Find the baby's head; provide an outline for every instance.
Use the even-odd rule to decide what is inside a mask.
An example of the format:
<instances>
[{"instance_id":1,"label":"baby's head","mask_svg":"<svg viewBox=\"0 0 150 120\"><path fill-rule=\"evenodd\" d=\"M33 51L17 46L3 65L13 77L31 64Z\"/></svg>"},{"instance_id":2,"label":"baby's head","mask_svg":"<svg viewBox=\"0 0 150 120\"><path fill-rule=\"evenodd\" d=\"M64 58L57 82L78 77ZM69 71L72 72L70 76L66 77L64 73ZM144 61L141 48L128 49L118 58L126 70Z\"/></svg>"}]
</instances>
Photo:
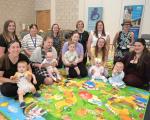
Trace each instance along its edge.
<instances>
[{"instance_id":1,"label":"baby's head","mask_svg":"<svg viewBox=\"0 0 150 120\"><path fill-rule=\"evenodd\" d=\"M26 61L20 61L19 63L18 61L17 68L18 72L23 73L27 71L28 69L28 65Z\"/></svg>"},{"instance_id":2,"label":"baby's head","mask_svg":"<svg viewBox=\"0 0 150 120\"><path fill-rule=\"evenodd\" d=\"M75 49L75 43L71 41L69 41L68 46L69 51L74 51Z\"/></svg>"},{"instance_id":3,"label":"baby's head","mask_svg":"<svg viewBox=\"0 0 150 120\"><path fill-rule=\"evenodd\" d=\"M100 58L95 58L95 65L99 67L100 66L102 65L102 62Z\"/></svg>"},{"instance_id":4,"label":"baby's head","mask_svg":"<svg viewBox=\"0 0 150 120\"><path fill-rule=\"evenodd\" d=\"M51 52L47 52L46 55L46 60L49 61L53 60L53 53Z\"/></svg>"},{"instance_id":5,"label":"baby's head","mask_svg":"<svg viewBox=\"0 0 150 120\"><path fill-rule=\"evenodd\" d=\"M115 67L114 65L115 70L116 68L118 72L122 72L124 68L124 64L121 62L116 62Z\"/></svg>"}]
</instances>

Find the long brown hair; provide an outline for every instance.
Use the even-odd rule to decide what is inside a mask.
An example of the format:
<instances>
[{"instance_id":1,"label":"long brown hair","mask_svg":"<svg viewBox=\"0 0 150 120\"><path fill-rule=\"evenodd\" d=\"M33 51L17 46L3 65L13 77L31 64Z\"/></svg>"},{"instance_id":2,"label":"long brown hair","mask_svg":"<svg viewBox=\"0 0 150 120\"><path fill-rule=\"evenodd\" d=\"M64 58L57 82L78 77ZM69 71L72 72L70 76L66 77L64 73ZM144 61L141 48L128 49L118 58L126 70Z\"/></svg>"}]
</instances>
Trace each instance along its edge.
<instances>
[{"instance_id":1,"label":"long brown hair","mask_svg":"<svg viewBox=\"0 0 150 120\"><path fill-rule=\"evenodd\" d=\"M97 29L98 23L102 23L103 27L102 34L102 36L106 36L104 23L102 20L100 20L96 22L94 33L98 39L98 30Z\"/></svg>"},{"instance_id":2,"label":"long brown hair","mask_svg":"<svg viewBox=\"0 0 150 120\"><path fill-rule=\"evenodd\" d=\"M19 40L18 39L16 35L16 25L15 21L11 20L8 20L4 23L3 32L2 34L6 41L6 42L10 42L11 38L9 35L8 27L10 23L14 23L15 25L15 31L13 33L13 37L14 35L15 39Z\"/></svg>"},{"instance_id":3,"label":"long brown hair","mask_svg":"<svg viewBox=\"0 0 150 120\"><path fill-rule=\"evenodd\" d=\"M103 47L102 48L102 61L105 61L105 57L107 53L106 42L106 40L102 37L100 37L97 41L95 48L95 57L99 56L98 55L99 50L98 43L100 39L103 39L104 41L105 42Z\"/></svg>"},{"instance_id":4,"label":"long brown hair","mask_svg":"<svg viewBox=\"0 0 150 120\"><path fill-rule=\"evenodd\" d=\"M142 54L139 59L137 65L138 70L141 71L143 69L145 62L147 65L148 61L149 63L150 53L146 47L146 43L144 39L142 38L138 38L137 41L134 42L139 42L144 46L144 50L143 50ZM137 54L133 51L132 55L133 53L133 57L134 56Z\"/></svg>"},{"instance_id":5,"label":"long brown hair","mask_svg":"<svg viewBox=\"0 0 150 120\"><path fill-rule=\"evenodd\" d=\"M52 33L51 36L54 37L54 34L53 29L55 25L57 26L59 30L57 34L58 37L60 34L60 28L58 24L56 23L52 25L51 29Z\"/></svg>"}]
</instances>

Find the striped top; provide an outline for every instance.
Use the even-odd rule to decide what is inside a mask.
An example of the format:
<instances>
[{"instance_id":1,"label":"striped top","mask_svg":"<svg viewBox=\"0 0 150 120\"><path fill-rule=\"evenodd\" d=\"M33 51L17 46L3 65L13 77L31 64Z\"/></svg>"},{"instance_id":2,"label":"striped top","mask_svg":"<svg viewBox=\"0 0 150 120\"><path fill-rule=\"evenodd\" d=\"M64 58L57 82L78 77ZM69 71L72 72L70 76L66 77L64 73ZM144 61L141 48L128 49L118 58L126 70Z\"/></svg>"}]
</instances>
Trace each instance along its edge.
<instances>
[{"instance_id":1,"label":"striped top","mask_svg":"<svg viewBox=\"0 0 150 120\"><path fill-rule=\"evenodd\" d=\"M25 49L30 50L28 51L32 53L35 49L35 48L40 46L42 44L43 38L39 35L36 34L36 37L32 37L30 36L32 35L28 34L25 36L24 37L21 43L22 44L22 48Z\"/></svg>"}]
</instances>

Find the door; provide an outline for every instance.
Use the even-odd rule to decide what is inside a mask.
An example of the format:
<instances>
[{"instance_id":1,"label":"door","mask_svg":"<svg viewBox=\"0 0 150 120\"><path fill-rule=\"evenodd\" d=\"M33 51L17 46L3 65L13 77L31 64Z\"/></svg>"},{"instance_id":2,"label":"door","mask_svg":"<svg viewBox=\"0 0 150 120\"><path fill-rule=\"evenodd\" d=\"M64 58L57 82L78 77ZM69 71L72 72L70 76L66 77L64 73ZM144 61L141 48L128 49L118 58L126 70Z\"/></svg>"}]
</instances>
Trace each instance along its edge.
<instances>
[{"instance_id":1,"label":"door","mask_svg":"<svg viewBox=\"0 0 150 120\"><path fill-rule=\"evenodd\" d=\"M50 29L50 10L43 10L41 11L36 11L36 23L38 26L39 30L48 31L46 30Z\"/></svg>"}]
</instances>

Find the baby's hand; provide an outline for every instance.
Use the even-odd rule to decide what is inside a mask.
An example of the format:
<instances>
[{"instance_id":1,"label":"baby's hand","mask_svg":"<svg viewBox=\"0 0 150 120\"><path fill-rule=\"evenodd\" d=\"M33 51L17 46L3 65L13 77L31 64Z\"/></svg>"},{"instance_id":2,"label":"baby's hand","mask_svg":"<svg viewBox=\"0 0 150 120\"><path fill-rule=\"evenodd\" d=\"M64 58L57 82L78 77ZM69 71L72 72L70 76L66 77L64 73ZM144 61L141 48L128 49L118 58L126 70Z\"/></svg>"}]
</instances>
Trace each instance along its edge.
<instances>
[{"instance_id":1,"label":"baby's hand","mask_svg":"<svg viewBox=\"0 0 150 120\"><path fill-rule=\"evenodd\" d=\"M37 84L37 81L35 80L32 82L35 84Z\"/></svg>"},{"instance_id":2,"label":"baby's hand","mask_svg":"<svg viewBox=\"0 0 150 120\"><path fill-rule=\"evenodd\" d=\"M95 70L93 70L92 69L91 74L94 74L95 72Z\"/></svg>"},{"instance_id":3,"label":"baby's hand","mask_svg":"<svg viewBox=\"0 0 150 120\"><path fill-rule=\"evenodd\" d=\"M73 65L77 65L77 63L75 62L73 62Z\"/></svg>"},{"instance_id":4,"label":"baby's hand","mask_svg":"<svg viewBox=\"0 0 150 120\"><path fill-rule=\"evenodd\" d=\"M13 80L10 82L14 83L17 83L19 81L18 77L12 76L11 75L10 80Z\"/></svg>"}]
</instances>

